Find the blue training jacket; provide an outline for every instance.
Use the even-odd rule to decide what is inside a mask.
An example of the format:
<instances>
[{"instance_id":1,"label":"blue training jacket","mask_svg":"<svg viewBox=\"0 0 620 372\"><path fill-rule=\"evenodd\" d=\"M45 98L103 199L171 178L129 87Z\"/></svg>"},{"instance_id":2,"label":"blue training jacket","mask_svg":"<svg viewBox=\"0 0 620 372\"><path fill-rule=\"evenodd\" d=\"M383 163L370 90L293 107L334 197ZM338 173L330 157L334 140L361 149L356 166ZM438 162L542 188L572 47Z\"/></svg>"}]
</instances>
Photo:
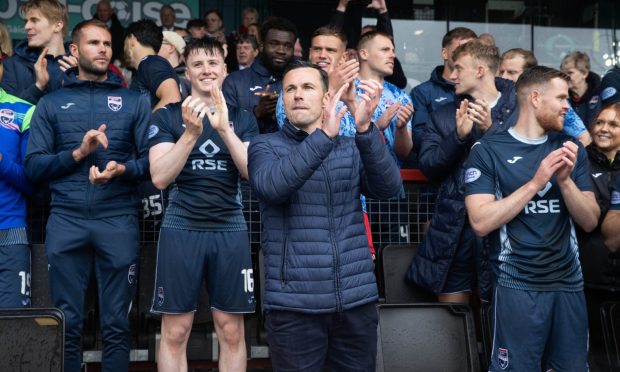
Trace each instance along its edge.
<instances>
[{"instance_id":1,"label":"blue training jacket","mask_svg":"<svg viewBox=\"0 0 620 372\"><path fill-rule=\"evenodd\" d=\"M368 132L356 134L355 138L340 136L331 140L319 129L309 135L296 129L287 121L280 132L258 136L249 146L248 165L252 189L258 196L263 224L262 247L265 258L265 309L286 310L307 313L328 313L344 311L377 300L378 294L359 198L361 193L374 198L386 199L397 195L402 185L398 168L393 160L374 125Z\"/></svg>"},{"instance_id":2,"label":"blue training jacket","mask_svg":"<svg viewBox=\"0 0 620 372\"><path fill-rule=\"evenodd\" d=\"M34 65L41 53L41 49L28 48L27 39L16 45L14 55L3 62L4 70L3 78L0 86L5 89L8 93L32 103L36 104L43 95L61 88L63 84L65 75L62 71L58 62L63 56L54 57L50 55L46 55L47 63L47 70L49 74L49 80L45 90L41 91L35 86L36 78L34 70Z\"/></svg>"},{"instance_id":3,"label":"blue training jacket","mask_svg":"<svg viewBox=\"0 0 620 372\"><path fill-rule=\"evenodd\" d=\"M76 79L77 68L72 68L66 73L64 88L44 96L37 105L31 124L30 137L25 165L28 176L35 182L48 181L52 195L51 207L53 212L89 219L131 214L137 214L138 198L136 192L137 183L149 175L147 131L150 119L150 104L147 97L122 87L122 80L116 75L109 72L107 81L89 81ZM99 128L102 123L107 125L106 134L109 144L107 149L99 147L79 163L74 160L72 152L79 147L87 131ZM126 173L103 184L94 185L89 182L89 168L95 164L102 171L108 162L113 160L126 166Z\"/></svg>"}]
</instances>

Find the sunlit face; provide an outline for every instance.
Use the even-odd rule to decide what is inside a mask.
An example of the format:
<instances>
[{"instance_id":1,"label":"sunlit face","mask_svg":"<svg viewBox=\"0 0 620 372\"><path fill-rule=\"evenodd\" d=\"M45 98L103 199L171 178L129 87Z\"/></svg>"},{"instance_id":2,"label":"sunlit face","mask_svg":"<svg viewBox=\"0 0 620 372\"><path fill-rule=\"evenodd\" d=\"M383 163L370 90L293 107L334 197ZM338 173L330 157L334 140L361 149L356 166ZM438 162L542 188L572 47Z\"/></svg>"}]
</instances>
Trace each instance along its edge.
<instances>
[{"instance_id":1,"label":"sunlit face","mask_svg":"<svg viewBox=\"0 0 620 372\"><path fill-rule=\"evenodd\" d=\"M185 72L186 78L190 81L192 89L192 94L209 95L212 85L216 84L220 89L227 74L227 68L224 60L224 56L217 51L214 53L209 53L203 49L195 49L189 53L186 62L186 68Z\"/></svg>"},{"instance_id":2,"label":"sunlit face","mask_svg":"<svg viewBox=\"0 0 620 372\"><path fill-rule=\"evenodd\" d=\"M381 35L377 35L366 44L359 52L361 61L367 64L368 68L375 73L382 76L387 76L392 75L394 66L395 54L394 46L391 40L387 37Z\"/></svg>"},{"instance_id":3,"label":"sunlit face","mask_svg":"<svg viewBox=\"0 0 620 372\"><path fill-rule=\"evenodd\" d=\"M309 53L309 61L312 63L317 65L327 72L329 72L342 60L345 50L345 45L338 37L329 35L320 35L314 37L311 42L311 45Z\"/></svg>"},{"instance_id":4,"label":"sunlit face","mask_svg":"<svg viewBox=\"0 0 620 372\"><path fill-rule=\"evenodd\" d=\"M569 106L568 101L568 84L563 80L559 78L555 78L545 85L539 91L539 104L535 111L536 118L541 127L547 132L554 131L561 131L563 128L564 118Z\"/></svg>"},{"instance_id":5,"label":"sunlit face","mask_svg":"<svg viewBox=\"0 0 620 372\"><path fill-rule=\"evenodd\" d=\"M43 15L39 9L32 9L27 12L25 20L25 31L28 42L28 46L32 48L40 48L48 46L50 43L54 34L62 31L63 23L61 22L54 22Z\"/></svg>"},{"instance_id":6,"label":"sunlit face","mask_svg":"<svg viewBox=\"0 0 620 372\"><path fill-rule=\"evenodd\" d=\"M237 44L236 53L237 51L237 60L240 66L248 67L251 65L258 54L258 49L254 49L251 43L245 42L241 42Z\"/></svg>"},{"instance_id":7,"label":"sunlit face","mask_svg":"<svg viewBox=\"0 0 620 372\"><path fill-rule=\"evenodd\" d=\"M173 27L176 19L176 16L174 10L173 10L168 7L162 7L160 11L160 19L163 26L163 27L168 28L168 29Z\"/></svg>"},{"instance_id":8,"label":"sunlit face","mask_svg":"<svg viewBox=\"0 0 620 372\"><path fill-rule=\"evenodd\" d=\"M511 58L504 58L501 62L498 76L505 79L511 80L516 82L519 77L523 72L525 64L525 59L520 55L516 55Z\"/></svg>"},{"instance_id":9,"label":"sunlit face","mask_svg":"<svg viewBox=\"0 0 620 372\"><path fill-rule=\"evenodd\" d=\"M612 108L607 108L601 112L591 126L591 133L593 141L598 148L603 152L608 153L614 153L620 150L620 119L616 111Z\"/></svg>"},{"instance_id":10,"label":"sunlit face","mask_svg":"<svg viewBox=\"0 0 620 372\"><path fill-rule=\"evenodd\" d=\"M84 80L83 73L94 77L101 77L106 76L112 55L112 46L111 35L109 31L101 27L93 26L86 26L81 30L79 38L75 44L71 44L71 52L77 58L80 76Z\"/></svg>"},{"instance_id":11,"label":"sunlit face","mask_svg":"<svg viewBox=\"0 0 620 372\"><path fill-rule=\"evenodd\" d=\"M282 84L283 90L283 100L286 116L292 125L302 130L311 126L321 119L324 95L326 93L319 73L316 69L310 68L298 68L288 72L284 77Z\"/></svg>"},{"instance_id":12,"label":"sunlit face","mask_svg":"<svg viewBox=\"0 0 620 372\"><path fill-rule=\"evenodd\" d=\"M450 76L450 80L454 82L455 88L456 95L471 94L480 84L478 77L479 72L478 69L479 64L469 54L463 53L454 62L453 67L454 67Z\"/></svg>"}]
</instances>

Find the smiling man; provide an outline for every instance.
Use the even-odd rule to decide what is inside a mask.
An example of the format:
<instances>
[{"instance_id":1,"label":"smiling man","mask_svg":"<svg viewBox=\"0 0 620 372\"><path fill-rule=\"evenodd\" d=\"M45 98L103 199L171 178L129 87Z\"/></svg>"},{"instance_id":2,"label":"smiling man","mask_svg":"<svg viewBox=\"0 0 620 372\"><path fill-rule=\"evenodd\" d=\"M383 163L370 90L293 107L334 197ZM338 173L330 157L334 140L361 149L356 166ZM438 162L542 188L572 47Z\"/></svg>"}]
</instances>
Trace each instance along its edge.
<instances>
[{"instance_id":1,"label":"smiling man","mask_svg":"<svg viewBox=\"0 0 620 372\"><path fill-rule=\"evenodd\" d=\"M81 339L85 293L92 274L96 274L103 344L103 371L127 371L129 362L130 330L128 317L136 285L139 254L136 184L148 175L147 130L150 111L147 99L136 92L122 88L122 81L116 74L108 73L108 65L112 56L111 36L105 24L97 19L78 23L72 34L71 52L77 59L78 67L67 70L64 87L42 98L36 108L31 124L31 132L26 159L26 172L33 182L49 182L52 199L45 244L52 302L65 313L65 371L80 371L81 357Z\"/></svg>"},{"instance_id":2,"label":"smiling man","mask_svg":"<svg viewBox=\"0 0 620 372\"><path fill-rule=\"evenodd\" d=\"M489 236L492 254L491 262L498 279L493 299L495 321L490 371L499 372L508 368L512 371L587 371L587 334L588 326L581 268L578 258L578 249L574 223L587 232L597 227L600 210L588 179L588 160L583 146L561 132L565 115L569 106L567 102L569 76L559 71L541 65L525 71L518 80L516 90L520 113L515 126L497 135L484 137L474 144L463 178L465 184L466 204L470 224L478 236Z\"/></svg>"},{"instance_id":3,"label":"smiling man","mask_svg":"<svg viewBox=\"0 0 620 372\"><path fill-rule=\"evenodd\" d=\"M247 228L239 195L239 177L247 179L247 147L251 138L258 134L255 118L247 111L235 108L227 109L220 87L226 75L223 46L213 38L192 39L185 48L186 76L191 84L191 95L182 103L170 104L155 113L149 131L151 175L154 185L162 191L172 184L169 203L162 225L158 246L156 277L151 311L162 315L162 338L158 358L158 371L172 371L187 370L186 347L198 301L201 284L206 281L214 323L220 347L219 368L223 371L245 371L246 357L243 313L254 312L253 274Z\"/></svg>"},{"instance_id":4,"label":"smiling man","mask_svg":"<svg viewBox=\"0 0 620 372\"><path fill-rule=\"evenodd\" d=\"M45 94L61 88L63 79L63 71L75 64L74 59L66 55L67 51L64 44L64 39L67 33L68 21L66 6L55 0L31 0L21 5L20 9L25 19L24 29L27 39L17 45L15 49L15 54L4 62L4 77L1 86L9 93L34 104Z\"/></svg>"},{"instance_id":5,"label":"smiling man","mask_svg":"<svg viewBox=\"0 0 620 372\"><path fill-rule=\"evenodd\" d=\"M514 84L510 81L495 77L499 64L499 54L497 48L483 43L478 40L472 40L456 48L452 56L452 72L449 79L454 83L457 100L439 108L431 114L420 149L420 168L430 180L440 184L435 211L428 230L413 260L408 276L412 281L436 294L441 302L468 303L472 286L478 252L482 246L480 241L476 239L468 223L464 205L463 166L472 145L481 137L507 130L516 119L517 107L514 91ZM479 272L479 295L486 300L490 297L491 283L483 273Z\"/></svg>"},{"instance_id":6,"label":"smiling man","mask_svg":"<svg viewBox=\"0 0 620 372\"><path fill-rule=\"evenodd\" d=\"M258 123L260 133L274 132L278 130L275 118L275 111L278 98L278 93L281 89L282 73L293 57L293 50L297 34L297 27L285 18L272 17L262 25L261 32L260 52L259 56L249 68L231 73L225 80L222 88L227 104L240 109L244 109L254 113Z\"/></svg>"}]
</instances>

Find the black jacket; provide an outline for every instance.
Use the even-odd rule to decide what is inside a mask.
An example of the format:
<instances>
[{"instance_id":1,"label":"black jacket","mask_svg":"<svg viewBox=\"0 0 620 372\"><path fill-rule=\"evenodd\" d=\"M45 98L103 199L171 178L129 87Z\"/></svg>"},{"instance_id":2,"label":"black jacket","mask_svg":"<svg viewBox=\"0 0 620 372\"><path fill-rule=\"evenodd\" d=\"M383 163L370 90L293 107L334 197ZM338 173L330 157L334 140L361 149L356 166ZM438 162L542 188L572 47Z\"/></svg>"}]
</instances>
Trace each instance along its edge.
<instances>
[{"instance_id":1,"label":"black jacket","mask_svg":"<svg viewBox=\"0 0 620 372\"><path fill-rule=\"evenodd\" d=\"M610 206L610 184L614 176L620 174L620 151L612 162L592 143L586 149L588 154L590 167L590 178L597 201L601 211L599 222L595 230L589 233L584 232L576 224L580 252L579 256L582 267L585 287L620 291L620 254L610 252L605 248L601 231L601 224Z\"/></svg>"},{"instance_id":2,"label":"black jacket","mask_svg":"<svg viewBox=\"0 0 620 372\"><path fill-rule=\"evenodd\" d=\"M569 98L571 105L582 120L587 129L594 120L595 120L601 108L601 104L598 92L601 79L599 75L591 71L590 71L586 79L586 82L588 87L585 94L577 100L575 96L571 93L569 94Z\"/></svg>"}]
</instances>

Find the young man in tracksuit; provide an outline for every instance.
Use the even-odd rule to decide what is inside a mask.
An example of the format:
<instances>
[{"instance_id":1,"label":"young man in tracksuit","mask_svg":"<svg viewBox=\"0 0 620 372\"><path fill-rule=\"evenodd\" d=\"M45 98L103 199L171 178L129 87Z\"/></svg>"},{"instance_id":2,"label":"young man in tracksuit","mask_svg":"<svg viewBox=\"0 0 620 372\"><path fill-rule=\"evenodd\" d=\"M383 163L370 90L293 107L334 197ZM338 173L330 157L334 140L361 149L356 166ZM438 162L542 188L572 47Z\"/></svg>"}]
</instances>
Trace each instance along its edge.
<instances>
[{"instance_id":1,"label":"young man in tracksuit","mask_svg":"<svg viewBox=\"0 0 620 372\"><path fill-rule=\"evenodd\" d=\"M0 307L25 307L30 305L30 251L26 229L26 204L25 195L31 193L33 189L27 177L23 166L26 153L26 147L28 140L30 123L35 107L29 103L9 94L0 87ZM0 59L0 81L3 74L2 62Z\"/></svg>"},{"instance_id":2,"label":"young man in tracksuit","mask_svg":"<svg viewBox=\"0 0 620 372\"><path fill-rule=\"evenodd\" d=\"M121 81L115 74L108 74L107 69L112 54L110 33L102 21L90 20L78 24L72 34L71 52L78 59L78 67L67 71L64 88L43 97L40 101L33 117L26 161L26 171L34 182L48 181L52 195L51 212L47 225L46 252L48 258L51 295L54 305L63 310L66 321L65 350L65 371L79 371L81 362L80 340L83 318L84 295L94 268L98 286L103 342L103 371L126 371L128 367L130 339L128 315L137 280L138 248L138 237L136 184L148 174L148 158L147 131L151 105L138 93L122 88Z\"/></svg>"},{"instance_id":3,"label":"young man in tracksuit","mask_svg":"<svg viewBox=\"0 0 620 372\"><path fill-rule=\"evenodd\" d=\"M21 9L25 22L24 29L27 39L18 44L15 49L15 54L6 60L4 66L5 78L0 85L9 93L34 104L45 94L61 88L63 79L63 71L75 64L75 59L67 55L67 50L64 43L68 25L68 18L66 6L55 0L30 0L21 5Z\"/></svg>"}]
</instances>

